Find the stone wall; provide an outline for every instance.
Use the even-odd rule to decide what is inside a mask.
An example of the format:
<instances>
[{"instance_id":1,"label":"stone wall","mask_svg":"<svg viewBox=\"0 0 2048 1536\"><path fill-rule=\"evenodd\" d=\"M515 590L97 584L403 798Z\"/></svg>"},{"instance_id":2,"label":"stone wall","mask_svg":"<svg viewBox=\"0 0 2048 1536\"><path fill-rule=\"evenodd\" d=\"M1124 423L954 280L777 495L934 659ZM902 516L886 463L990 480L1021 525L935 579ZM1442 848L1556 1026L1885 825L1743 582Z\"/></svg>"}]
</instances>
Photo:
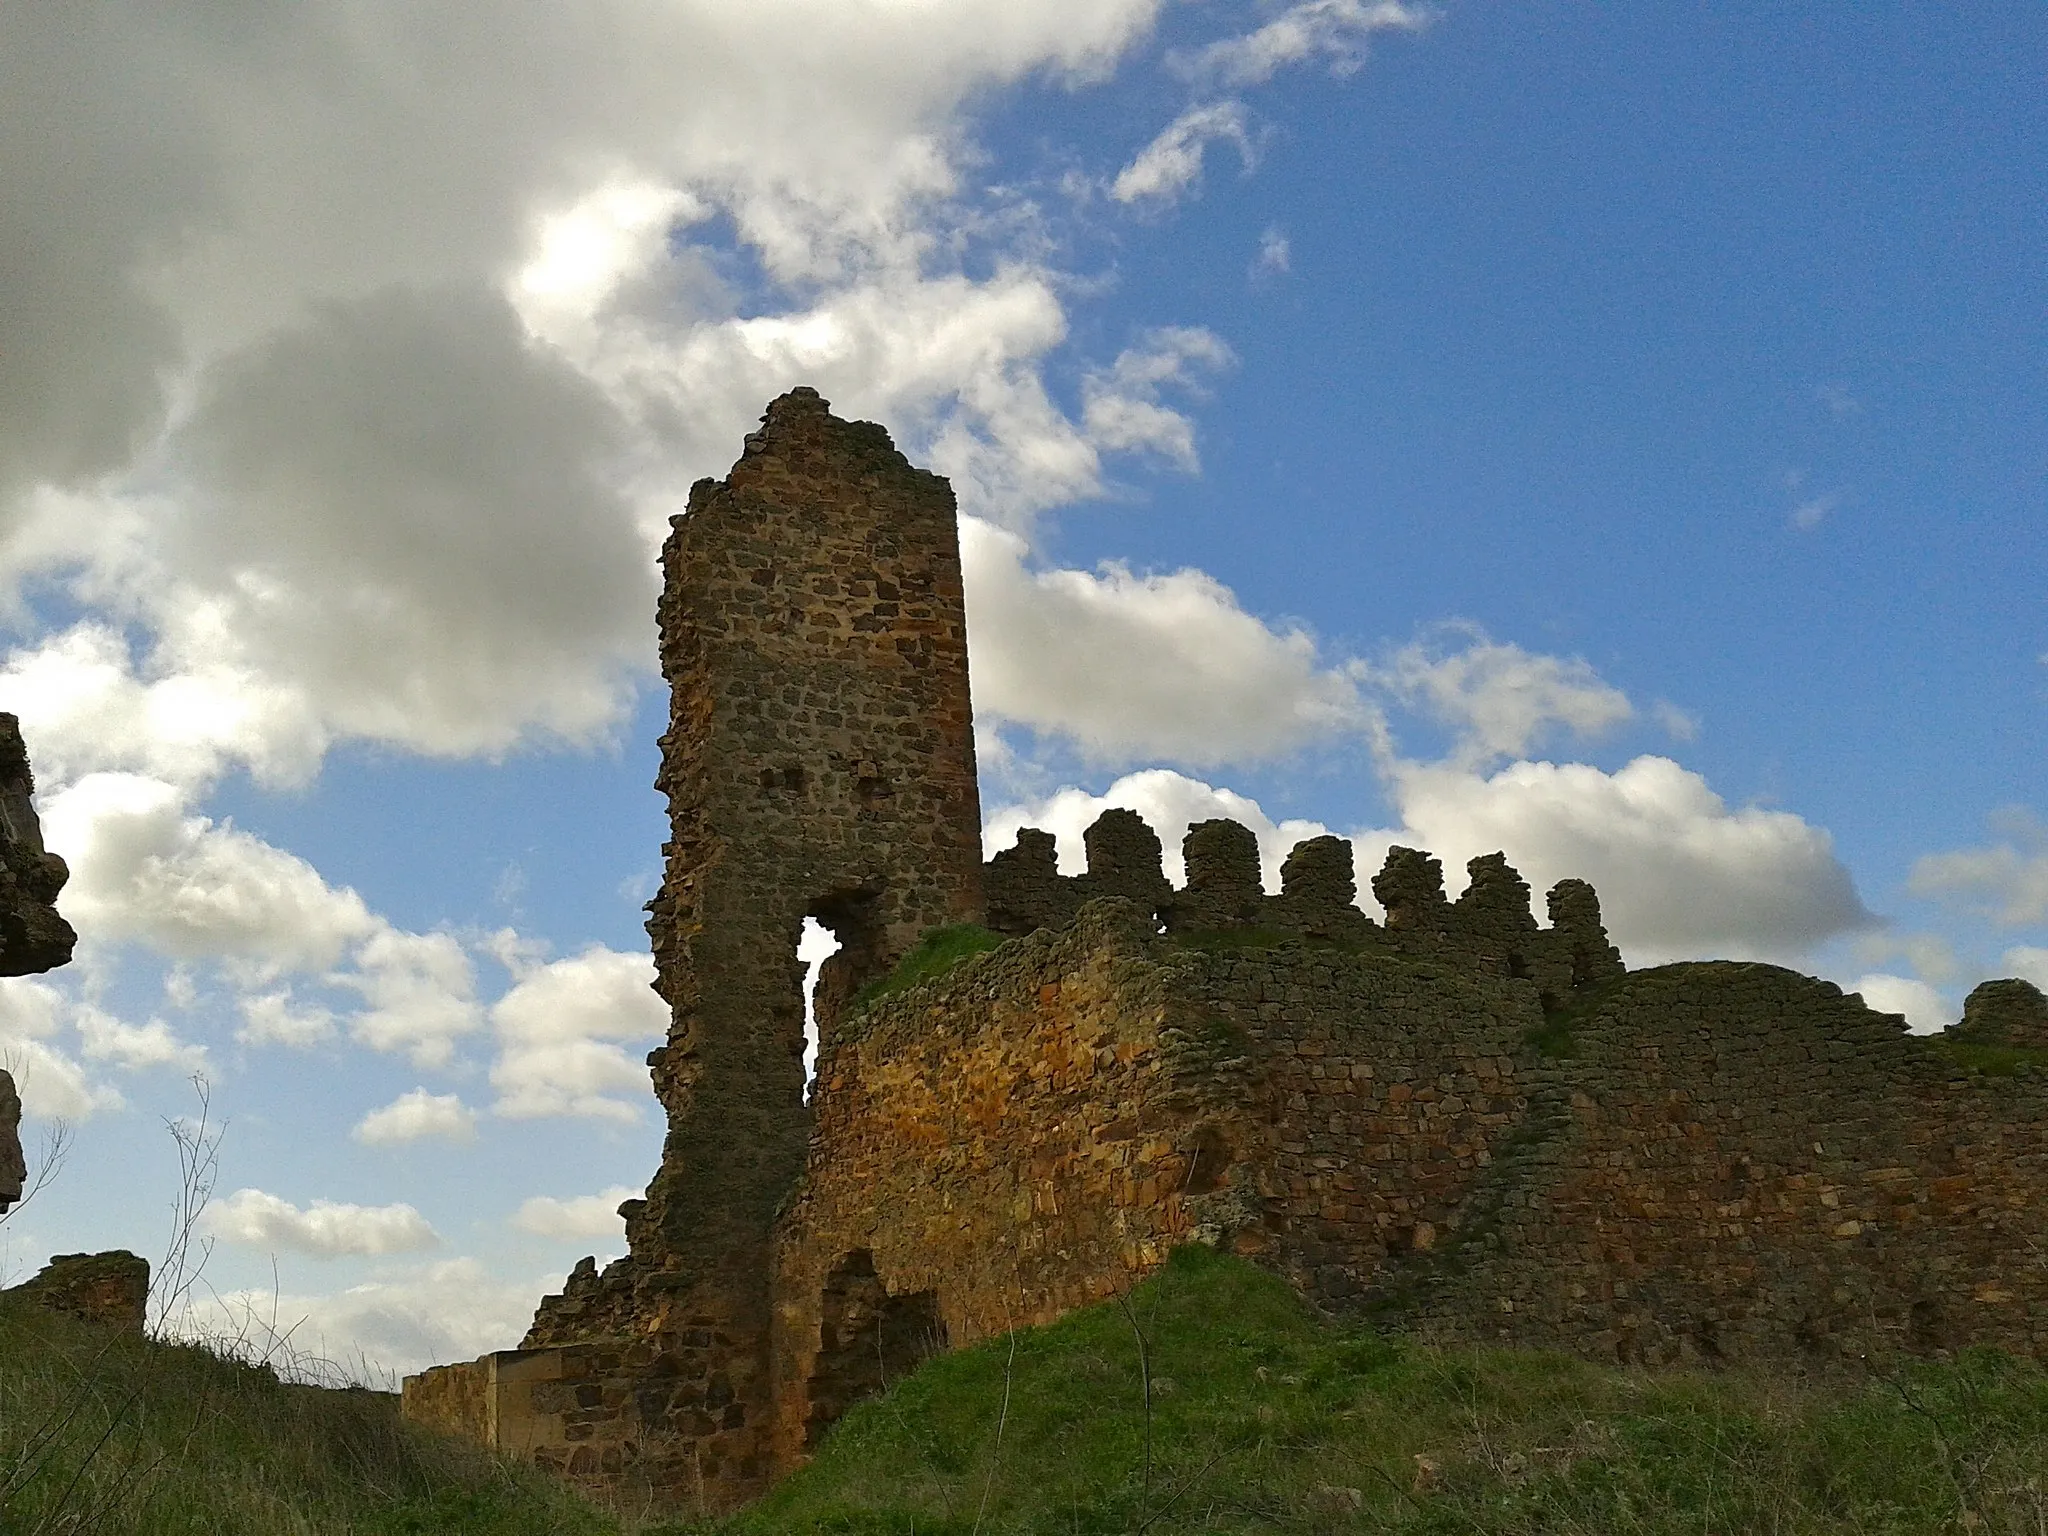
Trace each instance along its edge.
<instances>
[{"instance_id":1,"label":"stone wall","mask_svg":"<svg viewBox=\"0 0 2048 1536\"><path fill-rule=\"evenodd\" d=\"M1350 848L1303 844L1282 897L1257 894L1255 845L1244 829L1216 822L1191 830L1189 884L1178 893L1156 880L1158 845L1115 821L1090 843L1089 881L1103 874L1100 845L1113 839L1116 879L1145 896L1091 900L1064 927L1040 929L856 1016L820 1058L807 1177L781 1220L775 1273L778 1464L791 1466L850 1398L834 1373L833 1286L849 1262L876 1281L871 1313L913 1297L952 1346L1055 1316L1125 1290L1179 1242L1203 1239L1261 1257L1330 1305L1363 1303L1391 1259L1430 1249L1455 1227L1494 1150L1525 1117L1529 1040L1545 1023L1536 979L1490 972L1443 932L1408 945L1349 908ZM1516 944L1545 955L1567 938L1529 919ZM1251 866L1224 880L1193 850L1205 844ZM1224 920L1196 929L1187 914L1200 909ZM1022 907L999 873L989 887Z\"/></svg>"},{"instance_id":2,"label":"stone wall","mask_svg":"<svg viewBox=\"0 0 2048 1536\"><path fill-rule=\"evenodd\" d=\"M849 1398L833 1383L827 1305L848 1260L872 1272L886 1297L927 1297L935 1343L963 1344L1115 1295L1189 1236L1193 1218L1185 1198L1203 1130L1219 1125L1241 1140L1243 1056L1211 1049L1209 1021L1189 1007L1178 969L1158 963L1156 936L1136 903L1106 899L1085 907L1069 927L1042 931L961 964L942 978L876 1005L821 1054L814 1095L816 1122L806 1179L778 1227L776 1349L778 1460L791 1465ZM821 1377L832 1387L827 1404L815 1402Z\"/></svg>"},{"instance_id":3,"label":"stone wall","mask_svg":"<svg viewBox=\"0 0 2048 1536\"><path fill-rule=\"evenodd\" d=\"M140 1334L145 1324L151 1268L147 1260L121 1249L100 1253L55 1255L43 1269L23 1283L0 1292L0 1296L57 1312L84 1322Z\"/></svg>"},{"instance_id":4,"label":"stone wall","mask_svg":"<svg viewBox=\"0 0 2048 1536\"><path fill-rule=\"evenodd\" d=\"M2030 982L2016 978L1987 980L1975 988L1966 999L1963 1015L1951 1032L1955 1038L1970 1042L2008 1048L2048 1049L2048 998Z\"/></svg>"},{"instance_id":5,"label":"stone wall","mask_svg":"<svg viewBox=\"0 0 2048 1536\"><path fill-rule=\"evenodd\" d=\"M1162 874L1163 851L1156 833L1131 810L1109 809L1084 834L1086 870L1075 876L1059 875L1053 835L1037 829L1021 829L1013 846L992 856L983 873L988 925L1000 934L1021 935L1070 922L1085 901L1113 896L1134 900L1166 933L1295 935L1434 958L1476 975L1530 980L1543 1007L1561 1007L1578 991L1623 973L1620 952L1608 941L1594 887L1581 880L1563 880L1547 896L1552 926L1542 929L1531 911L1529 886L1498 852L1468 861L1468 888L1454 904L1445 898L1441 861L1419 850L1393 847L1372 886L1388 917L1381 926L1358 909L1353 846L1343 838L1325 835L1296 844L1282 864L1280 893L1271 896L1262 889L1258 843L1252 831L1226 818L1194 824L1183 837L1184 887L1174 890Z\"/></svg>"},{"instance_id":6,"label":"stone wall","mask_svg":"<svg viewBox=\"0 0 2048 1536\"><path fill-rule=\"evenodd\" d=\"M1626 1361L1797 1359L1824 1365L1867 1352L1930 1352L1983 1342L2048 1356L2048 1064L1990 1076L1829 984L1770 966L1711 962L1608 977L1546 1012L1537 976L1496 975L1379 937L1346 942L1244 931L1164 936L1133 902L1087 905L1072 925L1014 942L874 1010L824 1062L808 1178L778 1229L776 1374L779 1465L791 1465L848 1399L840 1386L816 1401L832 1345L827 1314L835 1267L857 1259L883 1299L916 1297L952 1345L1053 1316L1126 1287L1178 1240L1204 1239L1259 1258L1329 1307L1448 1337L1540 1344Z\"/></svg>"},{"instance_id":7,"label":"stone wall","mask_svg":"<svg viewBox=\"0 0 2048 1536\"><path fill-rule=\"evenodd\" d=\"M1467 1219L1460 1250L1408 1277L1428 1319L1452 1333L1564 1346L1624 1360L1816 1358L1989 1343L2042 1355L2048 1343L2048 1068L1994 1078L1956 1064L1937 1041L1907 1036L1903 1019L1873 1011L1830 984L1771 966L1717 962L1670 966L1628 976L1550 1044L1558 1053L1534 1072L1527 1142Z\"/></svg>"}]
</instances>

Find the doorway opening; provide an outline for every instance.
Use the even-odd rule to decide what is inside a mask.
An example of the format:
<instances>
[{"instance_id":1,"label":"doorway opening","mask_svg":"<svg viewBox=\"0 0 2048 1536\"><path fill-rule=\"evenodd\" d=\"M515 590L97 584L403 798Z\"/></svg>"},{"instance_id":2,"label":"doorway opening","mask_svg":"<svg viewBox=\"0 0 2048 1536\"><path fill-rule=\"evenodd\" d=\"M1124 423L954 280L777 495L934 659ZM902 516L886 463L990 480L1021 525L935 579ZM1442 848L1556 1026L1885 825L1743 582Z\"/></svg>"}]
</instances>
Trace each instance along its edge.
<instances>
[{"instance_id":1,"label":"doorway opening","mask_svg":"<svg viewBox=\"0 0 2048 1536\"><path fill-rule=\"evenodd\" d=\"M821 972L826 961L843 947L836 935L815 917L803 917L796 957L804 968L803 999L804 1016L803 1097L807 1103L813 1091L820 1038L817 1014L817 993Z\"/></svg>"}]
</instances>

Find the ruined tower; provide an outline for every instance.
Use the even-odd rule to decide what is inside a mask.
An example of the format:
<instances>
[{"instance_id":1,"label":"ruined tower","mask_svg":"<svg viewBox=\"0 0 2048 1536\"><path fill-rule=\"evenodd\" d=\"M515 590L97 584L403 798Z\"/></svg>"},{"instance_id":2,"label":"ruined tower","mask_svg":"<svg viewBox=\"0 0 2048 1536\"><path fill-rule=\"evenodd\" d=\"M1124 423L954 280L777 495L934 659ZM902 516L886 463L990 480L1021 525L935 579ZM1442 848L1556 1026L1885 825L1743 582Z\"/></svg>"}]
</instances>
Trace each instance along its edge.
<instances>
[{"instance_id":1,"label":"ruined tower","mask_svg":"<svg viewBox=\"0 0 2048 1536\"><path fill-rule=\"evenodd\" d=\"M803 975L795 950L806 915L832 929L842 947L822 976L820 1027L830 1030L844 997L898 959L926 929L980 915L980 834L955 499L945 479L910 466L879 425L838 420L815 391L801 387L773 402L726 481L699 481L665 548L659 641L673 704L657 786L668 795L672 828L662 889L649 910L660 991L674 1011L670 1038L650 1062L671 1125L661 1171L629 1225L634 1253L714 1267L737 1258L749 1268L777 1204L802 1167L808 1123L803 1107Z\"/></svg>"},{"instance_id":2,"label":"ruined tower","mask_svg":"<svg viewBox=\"0 0 2048 1536\"><path fill-rule=\"evenodd\" d=\"M816 391L801 387L774 401L725 481L698 481L665 547L659 621L662 667L673 694L658 780L672 817L662 888L648 910L660 992L673 1011L668 1039L648 1059L668 1125L661 1165L642 1200L625 1204L630 1256L599 1275L586 1266L540 1308L527 1348L626 1338L659 1355L672 1399L640 1407L648 1426L694 1444L699 1471L734 1489L754 1482L765 1393L771 1222L803 1169L812 1116L804 1101L804 972L795 952L806 916L830 928L842 947L821 970L816 1014L828 1036L859 986L884 972L928 929L982 915L979 821L955 499L945 479L911 466L879 425L839 420Z\"/></svg>"}]
</instances>

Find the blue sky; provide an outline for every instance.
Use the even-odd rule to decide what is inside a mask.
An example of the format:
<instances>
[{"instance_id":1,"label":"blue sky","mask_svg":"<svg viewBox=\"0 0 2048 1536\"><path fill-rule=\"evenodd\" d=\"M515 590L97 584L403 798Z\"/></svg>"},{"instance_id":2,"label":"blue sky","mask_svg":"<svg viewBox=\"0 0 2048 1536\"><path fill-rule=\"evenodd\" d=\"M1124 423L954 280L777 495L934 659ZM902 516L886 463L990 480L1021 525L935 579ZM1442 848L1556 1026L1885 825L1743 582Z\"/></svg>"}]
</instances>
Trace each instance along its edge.
<instances>
[{"instance_id":1,"label":"blue sky","mask_svg":"<svg viewBox=\"0 0 2048 1536\"><path fill-rule=\"evenodd\" d=\"M660 1128L639 1058L659 1034L638 911L658 876L652 554L694 477L723 473L768 397L807 382L954 480L961 502L990 843L1028 822L1077 838L1104 803L1136 806L1166 834L1218 811L1251 821L1275 864L1295 835L1352 835L1366 875L1396 840L1463 860L1502 846L1535 882L1590 876L1632 961L1724 953L1798 964L1935 1029L1987 975L2048 976L2044 418L2048 21L2035 8L1294 4L956 0L606 0L604 24L564 31L544 6L364 3L111 8L89 28L18 8L0 22L0 118L0 171L25 215L0 235L15 308L0 341L0 577L10 601L0 705L21 715L83 944L70 970L0 985L0 1053L23 1077L31 1143L61 1120L72 1141L60 1178L0 1228L0 1269L83 1247L162 1252L176 1167L165 1119L192 1113L196 1071L226 1123L196 1328L252 1307L300 1326L296 1345L399 1370L508 1344L576 1256L621 1248L613 1206L653 1171Z\"/></svg>"}]
</instances>

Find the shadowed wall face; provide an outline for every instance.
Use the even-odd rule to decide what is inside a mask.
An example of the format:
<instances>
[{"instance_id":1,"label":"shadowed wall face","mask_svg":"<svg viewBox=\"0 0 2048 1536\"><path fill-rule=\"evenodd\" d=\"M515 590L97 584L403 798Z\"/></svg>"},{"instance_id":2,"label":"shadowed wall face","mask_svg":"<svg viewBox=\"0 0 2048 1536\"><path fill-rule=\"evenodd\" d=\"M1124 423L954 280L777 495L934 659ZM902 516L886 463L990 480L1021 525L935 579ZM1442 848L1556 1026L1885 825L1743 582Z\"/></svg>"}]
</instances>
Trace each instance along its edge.
<instances>
[{"instance_id":1,"label":"shadowed wall face","mask_svg":"<svg viewBox=\"0 0 2048 1536\"><path fill-rule=\"evenodd\" d=\"M17 717L0 712L0 976L18 976L44 972L64 965L71 959L76 934L53 906L70 873L62 858L45 850L33 800L34 782Z\"/></svg>"},{"instance_id":2,"label":"shadowed wall face","mask_svg":"<svg viewBox=\"0 0 2048 1536\"><path fill-rule=\"evenodd\" d=\"M0 975L17 976L44 972L64 965L71 959L76 935L53 905L69 875L64 859L45 850L33 800L34 782L17 716L0 712ZM6 1212L23 1197L28 1170L18 1135L22 1108L13 1077L0 1069L0 1212Z\"/></svg>"},{"instance_id":3,"label":"shadowed wall face","mask_svg":"<svg viewBox=\"0 0 2048 1536\"><path fill-rule=\"evenodd\" d=\"M672 828L663 887L650 912L660 990L675 1012L669 1042L652 1057L656 1090L670 1117L669 1143L645 1205L628 1212L633 1253L699 1274L740 1262L758 1291L769 1220L802 1168L809 1118L802 1102L802 972L794 953L806 915L832 929L842 945L821 985L821 1028L830 1034L843 1001L937 925L977 919L981 914L979 822L955 500L945 480L908 464L879 425L838 420L814 391L800 388L774 402L725 482L700 481L665 550L660 647L673 702L659 786L670 798Z\"/></svg>"}]
</instances>

